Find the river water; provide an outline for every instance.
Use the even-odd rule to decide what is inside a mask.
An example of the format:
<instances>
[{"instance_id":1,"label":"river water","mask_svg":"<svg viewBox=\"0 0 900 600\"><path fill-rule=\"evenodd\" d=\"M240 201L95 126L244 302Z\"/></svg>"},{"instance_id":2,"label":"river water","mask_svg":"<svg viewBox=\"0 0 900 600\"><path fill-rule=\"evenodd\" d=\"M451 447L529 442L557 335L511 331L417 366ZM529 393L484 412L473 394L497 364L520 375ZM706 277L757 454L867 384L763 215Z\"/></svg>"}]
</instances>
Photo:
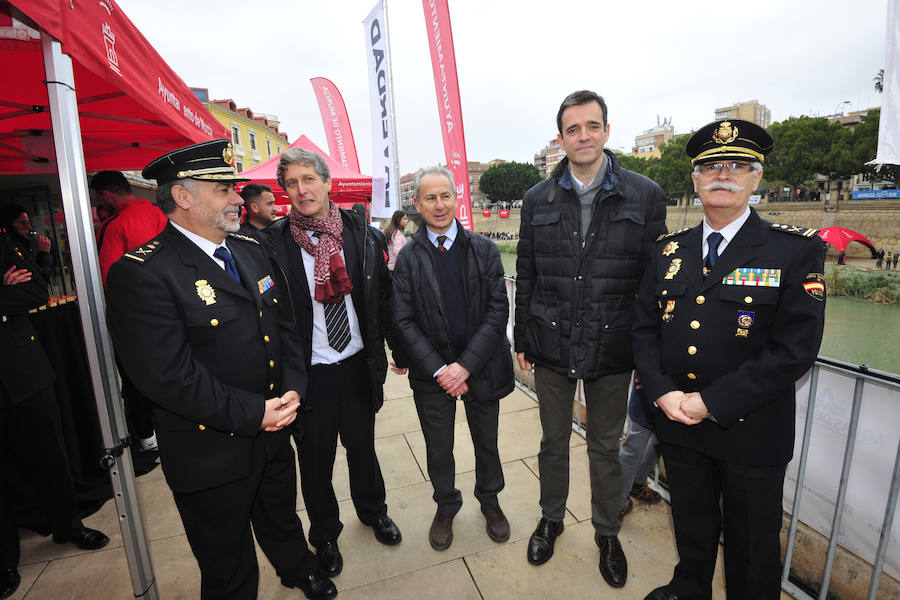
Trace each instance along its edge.
<instances>
[{"instance_id":1,"label":"river water","mask_svg":"<svg viewBox=\"0 0 900 600\"><path fill-rule=\"evenodd\" d=\"M857 365L864 364L871 368L893 373L900 374L900 305L887 305L868 302L845 297L836 296L827 298L825 331L819 355L851 363ZM509 253L501 253L505 271L509 275L514 276L516 255Z\"/></svg>"}]
</instances>

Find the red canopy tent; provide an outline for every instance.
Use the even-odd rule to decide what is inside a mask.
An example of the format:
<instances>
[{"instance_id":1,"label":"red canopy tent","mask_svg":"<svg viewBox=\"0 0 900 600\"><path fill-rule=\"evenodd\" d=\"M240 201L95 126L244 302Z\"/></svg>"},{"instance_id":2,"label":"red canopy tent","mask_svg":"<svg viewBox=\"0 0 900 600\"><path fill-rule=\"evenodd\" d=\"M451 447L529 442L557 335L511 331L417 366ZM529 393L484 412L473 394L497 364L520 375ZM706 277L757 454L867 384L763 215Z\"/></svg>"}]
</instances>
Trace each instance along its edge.
<instances>
[{"instance_id":1,"label":"red canopy tent","mask_svg":"<svg viewBox=\"0 0 900 600\"><path fill-rule=\"evenodd\" d=\"M158 155L187 144L217 138L230 138L229 132L216 121L182 81L167 65L112 0L0 0L0 160L0 174L58 173L87 360L106 453L102 462L109 471L134 594L148 600L159 599L140 511L128 441L129 435L122 408L111 342L106 327L105 304L94 240L86 172L104 169L138 170Z\"/></svg>"},{"instance_id":2,"label":"red canopy tent","mask_svg":"<svg viewBox=\"0 0 900 600\"><path fill-rule=\"evenodd\" d=\"M315 152L323 157L329 168L332 182L330 197L333 201L342 207L347 208L354 203L359 202L369 203L371 199L372 178L349 169L333 159L303 134L287 148L294 148L298 147ZM244 171L240 175L250 178L252 183L260 183L271 187L276 197L276 205L290 205L290 201L285 191L277 184L276 177L277 166L280 155ZM279 209L278 214L286 214L287 208ZM247 184L238 184L239 189Z\"/></svg>"},{"instance_id":3,"label":"red canopy tent","mask_svg":"<svg viewBox=\"0 0 900 600\"><path fill-rule=\"evenodd\" d=\"M835 226L822 228L817 234L825 241L836 247L838 251L845 251L850 242L856 241L869 248L873 258L876 258L876 249L872 243L863 235L855 231L846 228Z\"/></svg>"},{"instance_id":4,"label":"red canopy tent","mask_svg":"<svg viewBox=\"0 0 900 600\"><path fill-rule=\"evenodd\" d=\"M104 169L137 170L167 151L196 142L231 136L164 61L112 0L73 3L57 0L0 1L0 54L3 66L0 78L0 174L31 173L53 173L57 171L40 34L33 24L61 42L62 51L72 59L85 166L88 172Z\"/></svg>"}]
</instances>

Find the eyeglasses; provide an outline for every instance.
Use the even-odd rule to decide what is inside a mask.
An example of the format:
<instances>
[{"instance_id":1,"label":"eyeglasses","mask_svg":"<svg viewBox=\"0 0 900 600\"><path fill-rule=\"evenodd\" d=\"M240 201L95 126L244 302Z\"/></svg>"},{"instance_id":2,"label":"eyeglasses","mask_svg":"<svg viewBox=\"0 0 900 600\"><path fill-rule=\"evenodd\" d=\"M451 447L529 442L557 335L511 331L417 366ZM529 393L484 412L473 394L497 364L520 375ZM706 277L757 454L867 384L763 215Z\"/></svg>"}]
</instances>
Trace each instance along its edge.
<instances>
[{"instance_id":1,"label":"eyeglasses","mask_svg":"<svg viewBox=\"0 0 900 600\"><path fill-rule=\"evenodd\" d=\"M27 218L23 220L22 219L14 221L14 223L19 225L22 226L30 226L30 220Z\"/></svg>"},{"instance_id":2,"label":"eyeglasses","mask_svg":"<svg viewBox=\"0 0 900 600\"><path fill-rule=\"evenodd\" d=\"M724 168L728 170L729 172L743 174L752 170L752 165L748 163L736 162L720 163L704 163L699 166L700 172L705 175L712 174L717 174Z\"/></svg>"}]
</instances>

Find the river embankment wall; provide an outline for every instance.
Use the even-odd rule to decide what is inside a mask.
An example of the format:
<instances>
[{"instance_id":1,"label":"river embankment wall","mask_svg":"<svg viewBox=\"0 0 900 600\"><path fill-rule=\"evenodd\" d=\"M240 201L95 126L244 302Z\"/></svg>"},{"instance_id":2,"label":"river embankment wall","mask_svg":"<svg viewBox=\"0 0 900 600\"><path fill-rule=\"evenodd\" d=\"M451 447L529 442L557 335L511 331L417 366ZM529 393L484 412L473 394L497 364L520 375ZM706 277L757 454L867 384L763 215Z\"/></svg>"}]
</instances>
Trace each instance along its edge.
<instances>
[{"instance_id":1,"label":"river embankment wall","mask_svg":"<svg viewBox=\"0 0 900 600\"><path fill-rule=\"evenodd\" d=\"M894 252L900 251L900 200L894 199L876 200L849 200L827 205L823 202L762 202L753 206L763 218L769 221L819 229L830 226L840 226L860 233L866 237L878 248ZM479 232L517 234L520 226L520 209L512 209L508 218L500 218L495 208L490 217L483 216L480 211L474 211L473 228ZM668 206L666 220L669 231L674 231L699 224L703 214L701 206L694 206L687 201L681 201L678 205ZM846 254L851 257L870 257L870 251L861 244L851 243ZM837 251L829 244L829 255L836 255Z\"/></svg>"}]
</instances>

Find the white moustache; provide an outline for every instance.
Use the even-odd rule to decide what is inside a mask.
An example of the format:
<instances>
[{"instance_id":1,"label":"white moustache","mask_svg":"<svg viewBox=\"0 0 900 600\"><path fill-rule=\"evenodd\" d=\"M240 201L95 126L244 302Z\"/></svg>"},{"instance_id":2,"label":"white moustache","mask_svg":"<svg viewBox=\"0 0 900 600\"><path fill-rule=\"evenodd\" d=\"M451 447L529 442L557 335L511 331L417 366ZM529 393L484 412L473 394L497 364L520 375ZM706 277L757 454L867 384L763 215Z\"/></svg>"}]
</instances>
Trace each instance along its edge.
<instances>
[{"instance_id":1,"label":"white moustache","mask_svg":"<svg viewBox=\"0 0 900 600\"><path fill-rule=\"evenodd\" d=\"M721 189L726 190L732 192L737 192L741 191L746 188L738 185L732 182L713 182L705 186L702 186L702 189L706 191L712 191Z\"/></svg>"}]
</instances>

